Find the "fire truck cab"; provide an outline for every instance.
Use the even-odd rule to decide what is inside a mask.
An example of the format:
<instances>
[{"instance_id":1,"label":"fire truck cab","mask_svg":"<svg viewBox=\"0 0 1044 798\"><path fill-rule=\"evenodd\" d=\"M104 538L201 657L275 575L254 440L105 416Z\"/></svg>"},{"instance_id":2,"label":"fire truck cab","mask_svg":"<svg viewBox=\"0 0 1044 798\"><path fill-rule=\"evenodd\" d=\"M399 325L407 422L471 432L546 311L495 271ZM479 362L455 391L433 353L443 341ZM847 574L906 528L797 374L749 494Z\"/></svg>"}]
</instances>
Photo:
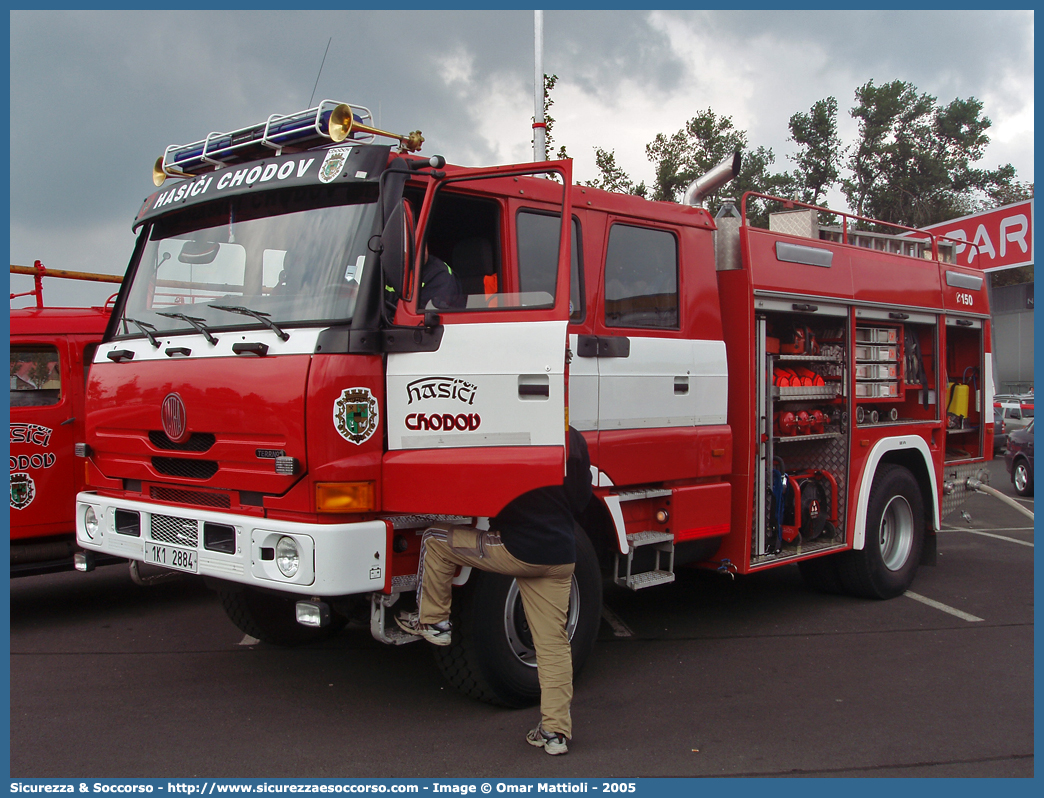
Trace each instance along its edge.
<instances>
[{"instance_id":1,"label":"fire truck cab","mask_svg":"<svg viewBox=\"0 0 1044 798\"><path fill-rule=\"evenodd\" d=\"M257 639L283 644L307 641L360 618L382 642L405 643L390 614L412 601L422 532L435 520L484 524L511 500L533 488L562 482L568 424L582 431L590 451L595 497L578 523L578 560L568 624L578 671L598 634L603 577L633 591L670 583L682 566L744 574L794 562L816 588L884 599L904 592L922 562L932 562L941 517L964 497L965 483L992 450L989 314L982 273L948 262L944 240L920 231L879 232L880 225L841 215L841 226L824 227L818 209L752 194L714 219L698 202L738 170L738 156L690 187L684 204L653 202L572 184L571 161L467 169L413 156L420 134L400 138L399 152L375 143L366 109L326 102L308 112L168 150L157 165L157 184L171 174L181 181L148 197L134 222L141 234L90 378L85 442L89 487L77 499L78 542L86 549L203 575L218 590L232 622ZM538 698L534 653L513 579L466 571L457 578L455 643L435 654L451 682L479 699L520 706ZM428 300L428 261L446 263L456 289ZM774 208L767 230L751 224L754 207Z\"/></svg>"},{"instance_id":2,"label":"fire truck cab","mask_svg":"<svg viewBox=\"0 0 1044 798\"><path fill-rule=\"evenodd\" d=\"M35 275L37 306L10 310L10 504L11 576L24 576L72 569L76 550L74 513L77 493L84 488L84 466L74 455L74 444L85 439L84 401L87 372L108 321L109 308L45 307L40 278L65 274L48 272L38 261L35 268L12 266L12 272ZM85 279L120 280L106 275L80 275Z\"/></svg>"}]
</instances>

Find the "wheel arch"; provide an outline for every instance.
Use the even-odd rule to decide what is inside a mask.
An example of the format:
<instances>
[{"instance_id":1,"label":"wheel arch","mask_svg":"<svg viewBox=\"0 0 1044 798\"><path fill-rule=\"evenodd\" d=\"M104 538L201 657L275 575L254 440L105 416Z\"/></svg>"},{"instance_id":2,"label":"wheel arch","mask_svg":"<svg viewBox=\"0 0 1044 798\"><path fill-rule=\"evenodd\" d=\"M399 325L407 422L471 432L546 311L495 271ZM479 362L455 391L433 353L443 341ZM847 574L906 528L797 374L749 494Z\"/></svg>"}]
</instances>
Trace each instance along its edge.
<instances>
[{"instance_id":1,"label":"wheel arch","mask_svg":"<svg viewBox=\"0 0 1044 798\"><path fill-rule=\"evenodd\" d=\"M601 497L593 496L587 507L579 519L580 524L586 533L596 553L603 573L610 572L612 565L614 553L621 550L620 529L612 516L610 509ZM622 539L626 541L625 531Z\"/></svg>"},{"instance_id":2,"label":"wheel arch","mask_svg":"<svg viewBox=\"0 0 1044 798\"><path fill-rule=\"evenodd\" d=\"M936 534L940 527L940 512L938 486L932 455L926 442L920 436L897 436L882 439L875 444L866 461L858 491L853 539L853 550L862 550L865 544L865 529L871 486L881 464L892 464L904 467L912 474L920 489L926 516L926 526L931 534Z\"/></svg>"}]
</instances>

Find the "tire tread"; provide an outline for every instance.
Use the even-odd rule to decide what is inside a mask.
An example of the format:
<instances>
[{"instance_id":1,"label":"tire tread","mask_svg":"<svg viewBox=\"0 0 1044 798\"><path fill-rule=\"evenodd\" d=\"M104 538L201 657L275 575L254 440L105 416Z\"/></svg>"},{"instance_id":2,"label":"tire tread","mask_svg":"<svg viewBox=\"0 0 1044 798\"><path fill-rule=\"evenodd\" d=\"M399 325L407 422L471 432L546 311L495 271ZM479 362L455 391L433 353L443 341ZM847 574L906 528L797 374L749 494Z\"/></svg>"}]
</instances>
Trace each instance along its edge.
<instances>
[{"instance_id":1,"label":"tire tread","mask_svg":"<svg viewBox=\"0 0 1044 798\"><path fill-rule=\"evenodd\" d=\"M890 491L895 480L908 481L907 487L912 488L917 500L917 505L921 504L919 487L909 470L899 465L885 463L879 467L874 477L867 504L867 527L863 550L847 551L838 556L837 564L840 581L845 591L851 595L865 598L882 599L892 598L905 592L906 587L888 583L880 577L879 572L884 564L878 562L879 558L877 543L869 539L871 521L877 514L876 509L878 501ZM924 529L923 507L913 506L914 520L920 532L915 531L916 538L910 553L914 574L923 546ZM907 581L907 586L913 578L912 573Z\"/></svg>"}]
</instances>

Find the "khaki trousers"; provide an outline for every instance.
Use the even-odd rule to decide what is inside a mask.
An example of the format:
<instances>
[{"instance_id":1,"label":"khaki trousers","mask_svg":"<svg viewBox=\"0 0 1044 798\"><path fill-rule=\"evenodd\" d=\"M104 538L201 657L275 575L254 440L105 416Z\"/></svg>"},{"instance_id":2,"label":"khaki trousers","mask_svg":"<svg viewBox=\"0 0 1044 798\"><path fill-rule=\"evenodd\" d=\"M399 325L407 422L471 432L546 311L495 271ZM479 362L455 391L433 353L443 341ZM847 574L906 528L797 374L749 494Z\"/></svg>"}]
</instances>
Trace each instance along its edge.
<instances>
[{"instance_id":1,"label":"khaki trousers","mask_svg":"<svg viewBox=\"0 0 1044 798\"><path fill-rule=\"evenodd\" d=\"M547 732L560 733L571 739L570 706L573 692L571 650L566 628L573 564L544 565L521 562L508 552L496 531L483 532L472 527L440 525L428 529L423 535L418 573L418 594L419 622L430 625L448 619L450 614L452 581L458 566L470 566L481 570L515 577L535 648L541 697L542 728Z\"/></svg>"}]
</instances>

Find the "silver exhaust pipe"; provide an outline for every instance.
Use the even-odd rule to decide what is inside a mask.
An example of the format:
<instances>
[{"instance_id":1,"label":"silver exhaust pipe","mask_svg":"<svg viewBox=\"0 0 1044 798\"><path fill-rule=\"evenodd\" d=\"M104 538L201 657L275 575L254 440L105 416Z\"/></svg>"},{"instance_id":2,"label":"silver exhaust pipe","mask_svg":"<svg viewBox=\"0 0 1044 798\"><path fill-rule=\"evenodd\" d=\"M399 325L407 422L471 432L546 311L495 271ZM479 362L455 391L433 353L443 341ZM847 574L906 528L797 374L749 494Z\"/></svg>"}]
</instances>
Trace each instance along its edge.
<instances>
[{"instance_id":1,"label":"silver exhaust pipe","mask_svg":"<svg viewBox=\"0 0 1044 798\"><path fill-rule=\"evenodd\" d=\"M707 197L738 175L741 163L741 154L738 150L729 158L700 177L694 180L686 189L681 203L685 205L701 206Z\"/></svg>"}]
</instances>

